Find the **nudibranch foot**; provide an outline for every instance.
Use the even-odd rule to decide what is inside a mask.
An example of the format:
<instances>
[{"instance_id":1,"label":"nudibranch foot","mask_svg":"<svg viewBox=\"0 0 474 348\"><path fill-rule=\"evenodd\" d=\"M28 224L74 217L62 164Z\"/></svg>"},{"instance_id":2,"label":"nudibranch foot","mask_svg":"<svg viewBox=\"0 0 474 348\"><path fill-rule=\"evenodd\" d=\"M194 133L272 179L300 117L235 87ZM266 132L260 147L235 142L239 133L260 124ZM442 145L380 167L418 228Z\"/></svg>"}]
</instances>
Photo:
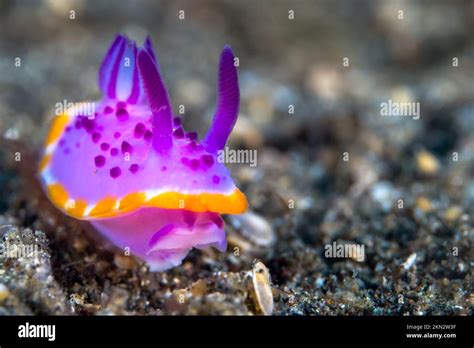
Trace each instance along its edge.
<instances>
[{"instance_id":1,"label":"nudibranch foot","mask_svg":"<svg viewBox=\"0 0 474 348\"><path fill-rule=\"evenodd\" d=\"M226 241L223 221L218 214L209 212L197 213L185 210L178 210L154 208L144 208L131 214L117 218L98 220L92 222L93 226L125 252L128 251L145 261L149 266L151 271L162 271L180 264L192 248L202 249L209 247L214 247L220 251L226 251Z\"/></svg>"}]
</instances>

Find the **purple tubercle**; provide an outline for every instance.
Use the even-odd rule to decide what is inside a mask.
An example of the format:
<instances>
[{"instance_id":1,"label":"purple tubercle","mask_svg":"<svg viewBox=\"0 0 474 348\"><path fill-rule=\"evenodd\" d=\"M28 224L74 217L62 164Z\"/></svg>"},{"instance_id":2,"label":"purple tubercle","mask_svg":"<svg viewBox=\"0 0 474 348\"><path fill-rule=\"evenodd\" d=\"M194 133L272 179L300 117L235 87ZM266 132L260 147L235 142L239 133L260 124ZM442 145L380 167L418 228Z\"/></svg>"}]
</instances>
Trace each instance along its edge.
<instances>
[{"instance_id":1,"label":"purple tubercle","mask_svg":"<svg viewBox=\"0 0 474 348\"><path fill-rule=\"evenodd\" d=\"M125 153L131 154L133 151L133 146L129 143L127 141L123 141L121 145L121 150L123 154L127 154Z\"/></svg>"},{"instance_id":2,"label":"purple tubercle","mask_svg":"<svg viewBox=\"0 0 474 348\"><path fill-rule=\"evenodd\" d=\"M150 141L152 140L153 134L150 130L146 130L144 134L144 138L146 141Z\"/></svg>"},{"instance_id":3,"label":"purple tubercle","mask_svg":"<svg viewBox=\"0 0 474 348\"><path fill-rule=\"evenodd\" d=\"M218 184L220 183L220 179L219 176L215 175L212 177L212 180L214 184Z\"/></svg>"},{"instance_id":4,"label":"purple tubercle","mask_svg":"<svg viewBox=\"0 0 474 348\"><path fill-rule=\"evenodd\" d=\"M199 167L200 163L199 159L192 159L190 162L190 166L192 170L197 170Z\"/></svg>"},{"instance_id":5,"label":"purple tubercle","mask_svg":"<svg viewBox=\"0 0 474 348\"><path fill-rule=\"evenodd\" d=\"M202 149L202 145L198 144L196 140L191 140L186 147L188 150L192 152L193 151L200 150Z\"/></svg>"},{"instance_id":6,"label":"purple tubercle","mask_svg":"<svg viewBox=\"0 0 474 348\"><path fill-rule=\"evenodd\" d=\"M138 164L133 164L129 167L129 171L133 174L134 174L138 171L139 167Z\"/></svg>"},{"instance_id":7,"label":"purple tubercle","mask_svg":"<svg viewBox=\"0 0 474 348\"><path fill-rule=\"evenodd\" d=\"M137 123L134 129L134 137L137 138L141 138L144 134L146 130L146 126L142 123L141 122Z\"/></svg>"},{"instance_id":8,"label":"purple tubercle","mask_svg":"<svg viewBox=\"0 0 474 348\"><path fill-rule=\"evenodd\" d=\"M190 139L191 140L197 140L197 132L189 132L187 133L186 134L186 138Z\"/></svg>"},{"instance_id":9,"label":"purple tubercle","mask_svg":"<svg viewBox=\"0 0 474 348\"><path fill-rule=\"evenodd\" d=\"M114 179L120 176L121 175L121 171L120 167L114 167L110 169L110 176Z\"/></svg>"},{"instance_id":10,"label":"purple tubercle","mask_svg":"<svg viewBox=\"0 0 474 348\"><path fill-rule=\"evenodd\" d=\"M121 121L126 121L129 117L128 111L125 109L121 108L119 109L118 109L116 113L116 117Z\"/></svg>"},{"instance_id":11,"label":"purple tubercle","mask_svg":"<svg viewBox=\"0 0 474 348\"><path fill-rule=\"evenodd\" d=\"M114 132L114 138L117 139L121 136L121 133L117 131L118 132Z\"/></svg>"},{"instance_id":12,"label":"purple tubercle","mask_svg":"<svg viewBox=\"0 0 474 348\"><path fill-rule=\"evenodd\" d=\"M92 135L92 141L95 143L99 142L100 138L101 138L101 134L97 132L94 132Z\"/></svg>"},{"instance_id":13,"label":"purple tubercle","mask_svg":"<svg viewBox=\"0 0 474 348\"><path fill-rule=\"evenodd\" d=\"M94 158L94 162L97 168L98 166L99 168L104 166L106 161L106 158L104 156L100 155L99 155Z\"/></svg>"},{"instance_id":14,"label":"purple tubercle","mask_svg":"<svg viewBox=\"0 0 474 348\"><path fill-rule=\"evenodd\" d=\"M217 109L210 128L202 142L206 150L211 153L215 153L223 148L234 126L238 116L240 97L237 72L234 62L234 55L230 46L225 46L221 54L220 59L218 75L218 88Z\"/></svg>"},{"instance_id":15,"label":"purple tubercle","mask_svg":"<svg viewBox=\"0 0 474 348\"><path fill-rule=\"evenodd\" d=\"M85 118L81 119L83 120L84 127L88 133L92 132L95 127L95 122L93 120Z\"/></svg>"},{"instance_id":16,"label":"purple tubercle","mask_svg":"<svg viewBox=\"0 0 474 348\"><path fill-rule=\"evenodd\" d=\"M112 148L110 151L111 156L116 156L119 152L120 151L116 148Z\"/></svg>"},{"instance_id":17,"label":"purple tubercle","mask_svg":"<svg viewBox=\"0 0 474 348\"><path fill-rule=\"evenodd\" d=\"M172 147L172 112L171 105L167 91L157 66L149 54L146 50L140 49L138 55L138 66L145 93L152 115L152 122L153 134L152 145L156 152L164 152Z\"/></svg>"},{"instance_id":18,"label":"purple tubercle","mask_svg":"<svg viewBox=\"0 0 474 348\"><path fill-rule=\"evenodd\" d=\"M214 163L214 157L212 155L208 154L205 154L201 156L201 160L206 167L212 167Z\"/></svg>"},{"instance_id":19,"label":"purple tubercle","mask_svg":"<svg viewBox=\"0 0 474 348\"><path fill-rule=\"evenodd\" d=\"M100 146L102 151L108 151L110 147L111 146L107 143L102 143Z\"/></svg>"},{"instance_id":20,"label":"purple tubercle","mask_svg":"<svg viewBox=\"0 0 474 348\"><path fill-rule=\"evenodd\" d=\"M182 127L180 127L176 128L173 132L173 135L177 138L184 138L184 131Z\"/></svg>"},{"instance_id":21,"label":"purple tubercle","mask_svg":"<svg viewBox=\"0 0 474 348\"><path fill-rule=\"evenodd\" d=\"M126 109L127 107L127 103L123 101L118 101L116 104L116 106L117 110L122 109Z\"/></svg>"}]
</instances>

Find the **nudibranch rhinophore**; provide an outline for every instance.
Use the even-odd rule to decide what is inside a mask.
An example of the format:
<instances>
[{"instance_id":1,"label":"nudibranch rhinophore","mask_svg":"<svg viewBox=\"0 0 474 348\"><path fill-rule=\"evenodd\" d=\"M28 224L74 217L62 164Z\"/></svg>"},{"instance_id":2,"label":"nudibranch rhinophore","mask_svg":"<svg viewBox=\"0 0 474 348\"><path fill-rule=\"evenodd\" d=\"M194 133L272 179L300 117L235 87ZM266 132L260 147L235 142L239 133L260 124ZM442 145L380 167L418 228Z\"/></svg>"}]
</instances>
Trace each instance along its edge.
<instances>
[{"instance_id":1,"label":"nudibranch rhinophore","mask_svg":"<svg viewBox=\"0 0 474 348\"><path fill-rule=\"evenodd\" d=\"M241 214L247 209L247 202L243 193L236 187L228 170L218 160L218 151L223 149L237 119L240 99L237 73L231 48L226 46L221 53L218 72L218 96L216 111L209 130L200 142L195 132L185 132L179 117L173 117L171 104L150 39L146 38L143 48L137 48L136 44L123 35L118 35L113 42L100 68L98 79L103 98L94 104L95 113L86 115L77 107L55 117L45 143L45 151L39 167L42 182L51 201L63 212L75 218L90 221L94 227L119 247L129 251L146 262L152 271L161 271L179 265L192 248L214 247L221 251L226 249L225 229L221 214Z\"/></svg>"}]
</instances>

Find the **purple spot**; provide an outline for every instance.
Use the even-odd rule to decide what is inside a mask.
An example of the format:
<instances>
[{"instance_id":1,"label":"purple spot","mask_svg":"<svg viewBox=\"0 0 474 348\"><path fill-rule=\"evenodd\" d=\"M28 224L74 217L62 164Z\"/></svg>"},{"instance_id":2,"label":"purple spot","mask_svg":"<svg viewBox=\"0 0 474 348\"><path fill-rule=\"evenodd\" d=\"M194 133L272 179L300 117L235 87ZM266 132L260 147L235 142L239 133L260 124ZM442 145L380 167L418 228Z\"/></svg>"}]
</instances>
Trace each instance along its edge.
<instances>
[{"instance_id":1,"label":"purple spot","mask_svg":"<svg viewBox=\"0 0 474 348\"><path fill-rule=\"evenodd\" d=\"M142 137L146 130L146 126L142 123L140 122L141 123L137 123L134 130L134 136L135 138L139 138Z\"/></svg>"},{"instance_id":2,"label":"purple spot","mask_svg":"<svg viewBox=\"0 0 474 348\"><path fill-rule=\"evenodd\" d=\"M84 118L84 121L83 121L85 129L89 133L94 129L95 125L95 121L88 119Z\"/></svg>"},{"instance_id":3,"label":"purple spot","mask_svg":"<svg viewBox=\"0 0 474 348\"><path fill-rule=\"evenodd\" d=\"M134 174L135 173L137 172L139 168L138 164L133 164L129 167L129 171Z\"/></svg>"},{"instance_id":4,"label":"purple spot","mask_svg":"<svg viewBox=\"0 0 474 348\"><path fill-rule=\"evenodd\" d=\"M123 141L121 145L121 150L123 154L127 153L131 154L133 150L132 144L131 146L127 141Z\"/></svg>"},{"instance_id":5,"label":"purple spot","mask_svg":"<svg viewBox=\"0 0 474 348\"><path fill-rule=\"evenodd\" d=\"M67 126L65 129L66 132L70 132L71 128L71 126Z\"/></svg>"},{"instance_id":6,"label":"purple spot","mask_svg":"<svg viewBox=\"0 0 474 348\"><path fill-rule=\"evenodd\" d=\"M104 156L100 155L99 155L95 157L94 160L96 167L103 167L105 165L106 159Z\"/></svg>"},{"instance_id":7,"label":"purple spot","mask_svg":"<svg viewBox=\"0 0 474 348\"><path fill-rule=\"evenodd\" d=\"M122 101L118 101L116 105L117 109L125 109L127 105L127 103Z\"/></svg>"},{"instance_id":8,"label":"purple spot","mask_svg":"<svg viewBox=\"0 0 474 348\"><path fill-rule=\"evenodd\" d=\"M62 147L65 143L65 139L61 139L59 142L59 146Z\"/></svg>"},{"instance_id":9,"label":"purple spot","mask_svg":"<svg viewBox=\"0 0 474 348\"><path fill-rule=\"evenodd\" d=\"M190 165L191 169L196 170L199 168L200 163L199 159L193 159L190 161Z\"/></svg>"},{"instance_id":10,"label":"purple spot","mask_svg":"<svg viewBox=\"0 0 474 348\"><path fill-rule=\"evenodd\" d=\"M120 176L121 174L121 169L118 167L114 167L110 169L110 176L115 179L116 178Z\"/></svg>"},{"instance_id":11,"label":"purple spot","mask_svg":"<svg viewBox=\"0 0 474 348\"><path fill-rule=\"evenodd\" d=\"M116 113L116 117L120 120L118 121L126 121L128 119L129 115L127 110L123 109L118 109Z\"/></svg>"},{"instance_id":12,"label":"purple spot","mask_svg":"<svg viewBox=\"0 0 474 348\"><path fill-rule=\"evenodd\" d=\"M213 183L215 184L219 184L220 182L220 178L216 175L215 174L212 178Z\"/></svg>"},{"instance_id":13,"label":"purple spot","mask_svg":"<svg viewBox=\"0 0 474 348\"><path fill-rule=\"evenodd\" d=\"M183 138L184 136L184 132L182 127L178 127L180 128L176 128L173 132L173 135L177 138Z\"/></svg>"},{"instance_id":14,"label":"purple spot","mask_svg":"<svg viewBox=\"0 0 474 348\"><path fill-rule=\"evenodd\" d=\"M112 148L110 151L111 156L116 156L119 152L120 151L116 148Z\"/></svg>"},{"instance_id":15,"label":"purple spot","mask_svg":"<svg viewBox=\"0 0 474 348\"><path fill-rule=\"evenodd\" d=\"M96 143L100 140L101 136L101 134L97 132L94 132L92 135L92 140L95 144Z\"/></svg>"},{"instance_id":16,"label":"purple spot","mask_svg":"<svg viewBox=\"0 0 474 348\"><path fill-rule=\"evenodd\" d=\"M167 167L166 166L162 166L161 169L162 171L166 171L167 169Z\"/></svg>"},{"instance_id":17,"label":"purple spot","mask_svg":"<svg viewBox=\"0 0 474 348\"><path fill-rule=\"evenodd\" d=\"M189 159L185 157L183 157L182 159L181 157L181 161L184 165L188 165L189 163Z\"/></svg>"},{"instance_id":18,"label":"purple spot","mask_svg":"<svg viewBox=\"0 0 474 348\"><path fill-rule=\"evenodd\" d=\"M195 140L192 140L187 146L188 149L192 151L197 150L199 147Z\"/></svg>"},{"instance_id":19,"label":"purple spot","mask_svg":"<svg viewBox=\"0 0 474 348\"><path fill-rule=\"evenodd\" d=\"M197 138L197 133L195 132L189 132L187 133L186 134L186 138L190 139L191 140L196 140Z\"/></svg>"},{"instance_id":20,"label":"purple spot","mask_svg":"<svg viewBox=\"0 0 474 348\"><path fill-rule=\"evenodd\" d=\"M110 146L108 143L102 143L100 146L102 151L106 151L109 150Z\"/></svg>"},{"instance_id":21,"label":"purple spot","mask_svg":"<svg viewBox=\"0 0 474 348\"><path fill-rule=\"evenodd\" d=\"M80 143L78 142L76 142L75 146L76 148L80 148Z\"/></svg>"},{"instance_id":22,"label":"purple spot","mask_svg":"<svg viewBox=\"0 0 474 348\"><path fill-rule=\"evenodd\" d=\"M70 153L70 149L69 148L65 148L64 150L64 154L66 154L66 155Z\"/></svg>"},{"instance_id":23,"label":"purple spot","mask_svg":"<svg viewBox=\"0 0 474 348\"><path fill-rule=\"evenodd\" d=\"M147 141L151 141L152 139L153 134L150 130L146 130L144 134L144 139Z\"/></svg>"},{"instance_id":24,"label":"purple spot","mask_svg":"<svg viewBox=\"0 0 474 348\"><path fill-rule=\"evenodd\" d=\"M212 167L214 163L214 157L212 155L208 154L205 154L201 156L201 159L203 163L204 163L206 167Z\"/></svg>"},{"instance_id":25,"label":"purple spot","mask_svg":"<svg viewBox=\"0 0 474 348\"><path fill-rule=\"evenodd\" d=\"M113 112L113 108L109 106L106 106L104 110L105 115L106 114L109 114Z\"/></svg>"},{"instance_id":26,"label":"purple spot","mask_svg":"<svg viewBox=\"0 0 474 348\"><path fill-rule=\"evenodd\" d=\"M78 129L82 128L82 122L79 120L78 119L75 123L75 128Z\"/></svg>"},{"instance_id":27,"label":"purple spot","mask_svg":"<svg viewBox=\"0 0 474 348\"><path fill-rule=\"evenodd\" d=\"M181 125L181 119L180 117L176 117L173 119L173 123L175 127L177 127Z\"/></svg>"},{"instance_id":28,"label":"purple spot","mask_svg":"<svg viewBox=\"0 0 474 348\"><path fill-rule=\"evenodd\" d=\"M113 136L114 136L115 139L118 139L121 135L121 133L117 131L118 132L115 132Z\"/></svg>"}]
</instances>

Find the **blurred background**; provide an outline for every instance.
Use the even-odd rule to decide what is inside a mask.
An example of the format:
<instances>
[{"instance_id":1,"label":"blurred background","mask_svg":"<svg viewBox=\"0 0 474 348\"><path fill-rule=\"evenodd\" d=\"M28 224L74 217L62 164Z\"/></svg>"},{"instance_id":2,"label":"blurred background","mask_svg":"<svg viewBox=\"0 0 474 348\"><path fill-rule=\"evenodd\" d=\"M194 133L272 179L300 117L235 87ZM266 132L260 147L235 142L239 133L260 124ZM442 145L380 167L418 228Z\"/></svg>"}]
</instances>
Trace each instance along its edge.
<instances>
[{"instance_id":1,"label":"blurred background","mask_svg":"<svg viewBox=\"0 0 474 348\"><path fill-rule=\"evenodd\" d=\"M266 312L249 299L246 280L238 278L241 270L251 270L257 258L269 268L275 315L395 314L473 314L474 299L472 278L474 229L472 217L474 198L474 1L287 1L283 0L191 1L76 1L0 1L0 131L2 135L0 224L17 226L2 238L21 239L21 233L30 233L45 246L45 278L38 282L26 273L26 264L3 265L4 288L14 299L0 307L4 313L169 314L245 314ZM242 255L195 252L185 266L165 274L152 274L91 242L84 226L55 214L30 176L36 162L57 102L98 100L97 71L110 44L117 32L124 33L141 44L147 34L151 36L176 114L180 104L185 105L184 127L205 134L215 108L218 55L225 44L230 44L239 60L241 99L240 116L229 142L232 148L258 150L258 164L254 169L245 164L229 165L237 182L249 199L250 213L227 218L230 248L238 247ZM325 259L323 246L333 242L365 244L366 260L361 263L348 259ZM387 101L420 103L420 117L381 117L380 104ZM197 279L206 279L206 286L184 306L176 305L172 297L183 289L196 287ZM45 287L57 296L54 303L36 293ZM11 158L19 146L28 160L17 163Z\"/></svg>"}]
</instances>

